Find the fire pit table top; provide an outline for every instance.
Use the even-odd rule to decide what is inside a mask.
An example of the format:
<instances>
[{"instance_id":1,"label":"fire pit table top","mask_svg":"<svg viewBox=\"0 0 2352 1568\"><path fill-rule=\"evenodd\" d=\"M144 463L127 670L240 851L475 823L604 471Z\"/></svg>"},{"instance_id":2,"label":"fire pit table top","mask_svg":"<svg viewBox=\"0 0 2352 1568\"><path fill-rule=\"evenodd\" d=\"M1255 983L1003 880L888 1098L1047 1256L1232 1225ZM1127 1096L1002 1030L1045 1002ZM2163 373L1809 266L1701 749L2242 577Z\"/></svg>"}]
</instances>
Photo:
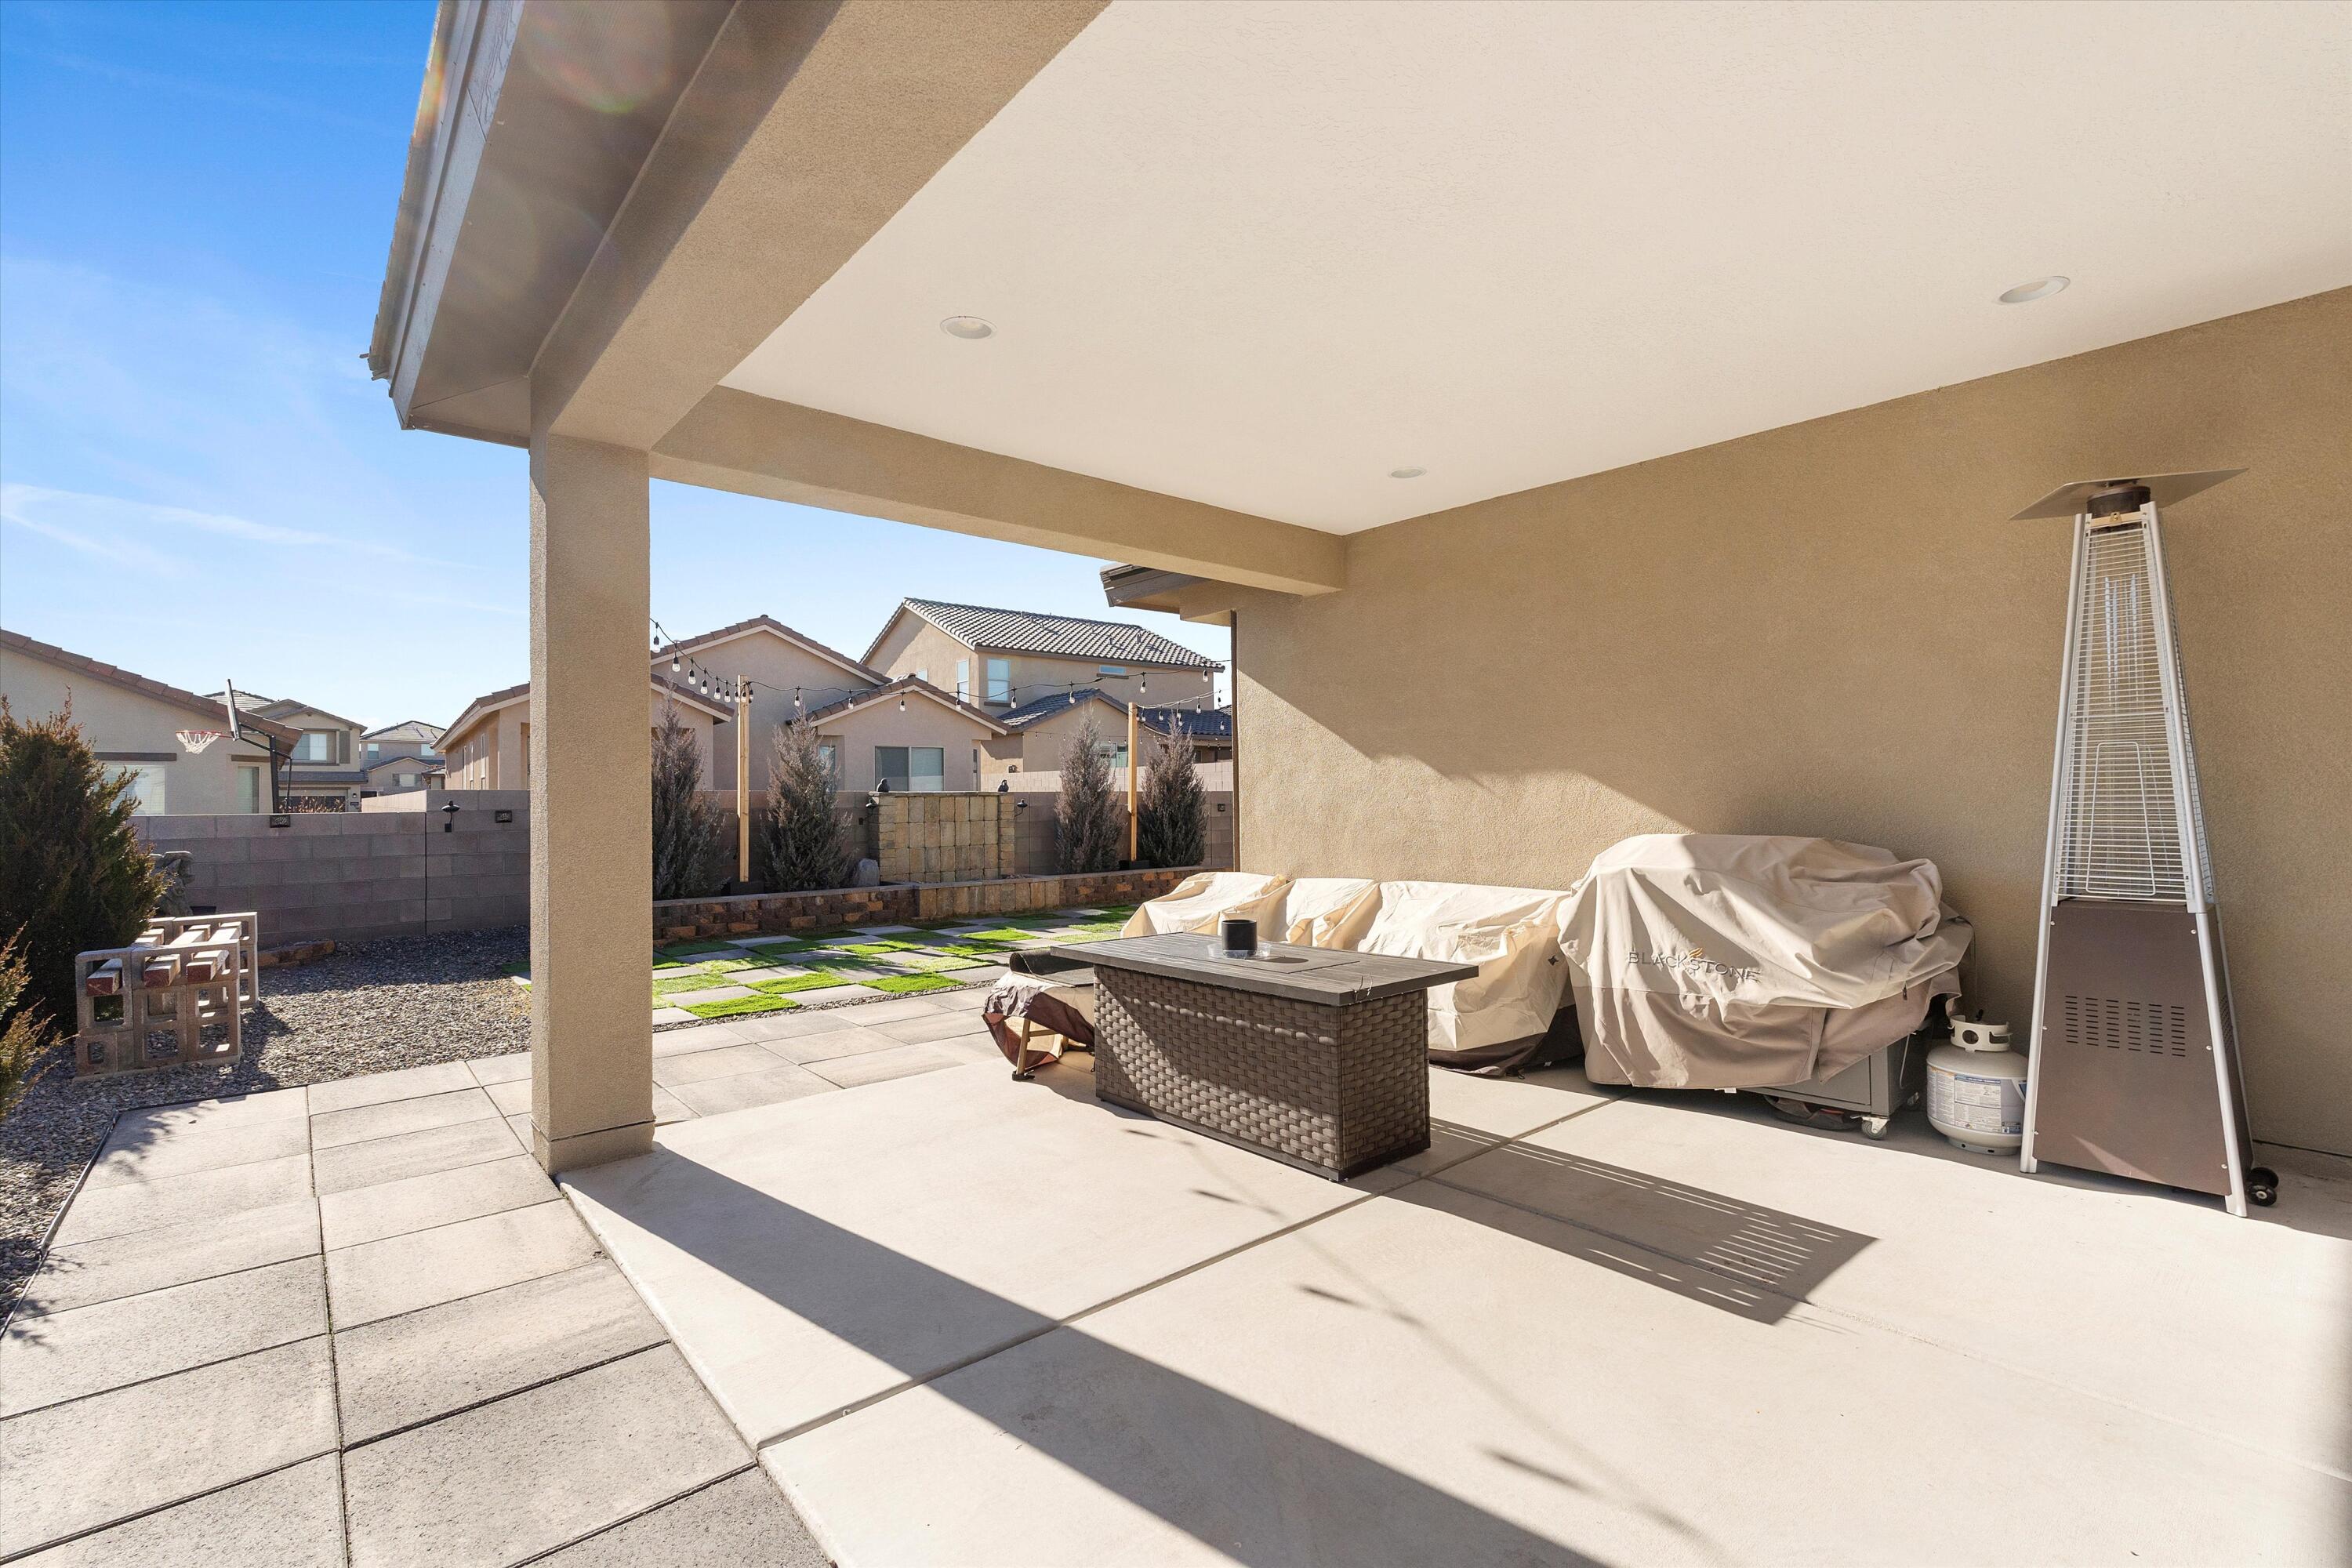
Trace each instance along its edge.
<instances>
[{"instance_id":1,"label":"fire pit table top","mask_svg":"<svg viewBox=\"0 0 2352 1568\"><path fill-rule=\"evenodd\" d=\"M1230 958L1222 955L1215 934L1170 933L1048 950L1054 954L1078 960L1098 970L1119 969L1334 1007L1351 1005L1475 977L1477 965L1274 943L1262 946L1259 957Z\"/></svg>"}]
</instances>

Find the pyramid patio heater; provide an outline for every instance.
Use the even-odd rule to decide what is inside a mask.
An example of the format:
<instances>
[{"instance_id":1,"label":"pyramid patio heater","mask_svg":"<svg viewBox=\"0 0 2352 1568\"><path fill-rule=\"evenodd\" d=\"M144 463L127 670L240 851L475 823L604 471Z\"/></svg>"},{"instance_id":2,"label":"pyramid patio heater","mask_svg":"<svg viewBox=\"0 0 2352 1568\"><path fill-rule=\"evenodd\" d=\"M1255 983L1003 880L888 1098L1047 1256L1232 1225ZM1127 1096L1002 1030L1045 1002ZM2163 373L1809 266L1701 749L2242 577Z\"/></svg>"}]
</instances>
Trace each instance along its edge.
<instances>
[{"instance_id":1,"label":"pyramid patio heater","mask_svg":"<svg viewBox=\"0 0 2352 1568\"><path fill-rule=\"evenodd\" d=\"M2158 510L2242 473L2242 469L2083 481L2063 486L2018 515L2018 521L2074 516L2071 584L2046 854L2021 1163L2031 1173L2041 1160L2220 1195L2234 1215L2275 1200L2276 1176L2252 1165L2226 971L2160 529Z\"/></svg>"}]
</instances>

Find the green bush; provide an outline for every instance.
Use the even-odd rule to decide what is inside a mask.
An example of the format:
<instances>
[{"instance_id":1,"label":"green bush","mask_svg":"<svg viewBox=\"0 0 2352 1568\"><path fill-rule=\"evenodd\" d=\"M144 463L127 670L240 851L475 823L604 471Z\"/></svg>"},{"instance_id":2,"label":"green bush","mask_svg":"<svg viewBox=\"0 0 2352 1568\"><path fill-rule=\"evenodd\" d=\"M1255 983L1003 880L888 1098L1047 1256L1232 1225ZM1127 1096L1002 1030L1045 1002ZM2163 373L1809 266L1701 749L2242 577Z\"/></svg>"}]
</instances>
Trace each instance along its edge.
<instances>
[{"instance_id":1,"label":"green bush","mask_svg":"<svg viewBox=\"0 0 2352 1568\"><path fill-rule=\"evenodd\" d=\"M726 826L725 815L703 797L701 750L673 703L665 703L662 725L654 732L652 754L653 882L656 900L709 896L725 879L723 835Z\"/></svg>"},{"instance_id":2,"label":"green bush","mask_svg":"<svg viewBox=\"0 0 2352 1568\"><path fill-rule=\"evenodd\" d=\"M1113 869L1119 857L1121 826L1111 791L1108 761L1100 732L1089 716L1071 738L1060 771L1061 789L1056 806L1060 869L1066 872L1097 872Z\"/></svg>"},{"instance_id":3,"label":"green bush","mask_svg":"<svg viewBox=\"0 0 2352 1568\"><path fill-rule=\"evenodd\" d=\"M5 1118L39 1071L38 1061L53 1040L49 1021L38 1006L26 998L27 970L19 948L19 936L13 935L0 946L0 1118Z\"/></svg>"},{"instance_id":4,"label":"green bush","mask_svg":"<svg viewBox=\"0 0 2352 1568\"><path fill-rule=\"evenodd\" d=\"M1196 752L1190 735L1180 729L1158 738L1152 749L1148 775L1138 803L1138 851L1140 863L1152 867L1194 867L1206 860L1205 800L1195 766Z\"/></svg>"},{"instance_id":5,"label":"green bush","mask_svg":"<svg viewBox=\"0 0 2352 1568\"><path fill-rule=\"evenodd\" d=\"M783 892L833 889L845 885L845 860L833 808L833 779L821 752L814 725L803 721L778 726L772 746L768 808L755 823L755 847L763 881L770 891Z\"/></svg>"},{"instance_id":6,"label":"green bush","mask_svg":"<svg viewBox=\"0 0 2352 1568\"><path fill-rule=\"evenodd\" d=\"M0 931L16 932L29 1001L53 1021L74 1017L73 958L79 952L127 945L153 914L165 886L134 826L131 779L109 776L72 720L71 704L39 722L22 722L0 697Z\"/></svg>"}]
</instances>

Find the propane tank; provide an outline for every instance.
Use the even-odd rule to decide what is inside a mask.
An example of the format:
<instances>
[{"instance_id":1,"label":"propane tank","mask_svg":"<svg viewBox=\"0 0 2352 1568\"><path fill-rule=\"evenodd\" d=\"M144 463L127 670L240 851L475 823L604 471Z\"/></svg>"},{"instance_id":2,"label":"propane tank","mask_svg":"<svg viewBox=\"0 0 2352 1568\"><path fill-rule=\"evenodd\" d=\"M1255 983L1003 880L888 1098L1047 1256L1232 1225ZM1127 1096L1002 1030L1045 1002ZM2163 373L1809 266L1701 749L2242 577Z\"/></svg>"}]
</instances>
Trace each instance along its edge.
<instances>
[{"instance_id":1,"label":"propane tank","mask_svg":"<svg viewBox=\"0 0 2352 1568\"><path fill-rule=\"evenodd\" d=\"M1960 1149L1988 1154L2013 1153L2021 1146L2027 1058L2010 1050L2010 1026L1958 1017L1955 1000L1948 1004L1953 1042L1930 1050L1927 1057L1927 1112L1932 1126Z\"/></svg>"}]
</instances>

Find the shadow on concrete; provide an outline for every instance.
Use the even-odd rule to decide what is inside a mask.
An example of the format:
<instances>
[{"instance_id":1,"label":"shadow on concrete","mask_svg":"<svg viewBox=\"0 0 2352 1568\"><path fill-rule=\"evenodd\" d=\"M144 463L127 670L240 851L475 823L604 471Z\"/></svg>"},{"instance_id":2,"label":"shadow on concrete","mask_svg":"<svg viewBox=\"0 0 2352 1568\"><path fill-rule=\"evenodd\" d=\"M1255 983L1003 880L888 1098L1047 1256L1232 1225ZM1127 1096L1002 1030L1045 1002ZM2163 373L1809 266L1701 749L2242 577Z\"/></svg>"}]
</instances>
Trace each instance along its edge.
<instances>
[{"instance_id":1,"label":"shadow on concrete","mask_svg":"<svg viewBox=\"0 0 2352 1568\"><path fill-rule=\"evenodd\" d=\"M692 1213L693 1225L664 1228L645 1212L625 1216L809 1322L907 1374L905 1387L921 1384L1042 1454L1234 1561L1264 1568L1381 1568L1454 1563L1533 1568L1590 1568L1596 1561L1271 1413L846 1230L663 1148L645 1158L668 1166L635 1184L663 1190L662 1214ZM941 1370L935 1354L948 1321L993 1347Z\"/></svg>"},{"instance_id":2,"label":"shadow on concrete","mask_svg":"<svg viewBox=\"0 0 2352 1568\"><path fill-rule=\"evenodd\" d=\"M1393 1195L1488 1226L1750 1321L1774 1324L1875 1238L1811 1219L1643 1173L1521 1142L1505 1142ZM1447 1126L1444 1135L1463 1142L1488 1135ZM1482 1201L1465 1206L1456 1194Z\"/></svg>"}]
</instances>

